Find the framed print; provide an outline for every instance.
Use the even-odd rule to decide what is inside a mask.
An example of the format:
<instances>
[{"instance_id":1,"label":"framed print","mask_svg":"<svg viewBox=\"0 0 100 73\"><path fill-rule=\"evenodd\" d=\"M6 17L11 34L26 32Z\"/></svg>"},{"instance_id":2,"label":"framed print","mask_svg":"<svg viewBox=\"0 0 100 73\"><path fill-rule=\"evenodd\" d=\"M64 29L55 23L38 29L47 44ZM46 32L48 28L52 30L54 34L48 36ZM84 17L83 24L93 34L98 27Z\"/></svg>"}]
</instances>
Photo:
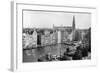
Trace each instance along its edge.
<instances>
[{"instance_id":1,"label":"framed print","mask_svg":"<svg viewBox=\"0 0 100 73\"><path fill-rule=\"evenodd\" d=\"M38 4L28 3L16 2L12 2L12 26L12 47L11 54L12 52L11 65L11 69L15 71L26 70L42 69L64 67L68 67L87 66L91 66L96 65L96 53L95 42L93 42L93 38L95 31L92 30L95 29L96 21L96 8L94 7L84 7L56 5L48 5Z\"/></svg>"}]
</instances>

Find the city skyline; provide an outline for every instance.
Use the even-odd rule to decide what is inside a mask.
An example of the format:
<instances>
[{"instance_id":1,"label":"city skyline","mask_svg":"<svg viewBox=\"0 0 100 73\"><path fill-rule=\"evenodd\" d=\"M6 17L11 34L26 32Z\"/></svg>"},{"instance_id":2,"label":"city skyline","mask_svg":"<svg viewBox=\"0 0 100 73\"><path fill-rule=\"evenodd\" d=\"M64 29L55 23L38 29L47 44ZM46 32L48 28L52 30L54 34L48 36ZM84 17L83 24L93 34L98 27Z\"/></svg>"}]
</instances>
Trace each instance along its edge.
<instances>
[{"instance_id":1,"label":"city skyline","mask_svg":"<svg viewBox=\"0 0 100 73\"><path fill-rule=\"evenodd\" d=\"M91 21L91 14L87 13L69 13L65 12L67 13L57 12L50 12L36 11L24 11L23 14L23 27L26 28L53 28L53 24L55 26L62 26L67 27L72 26L73 18L74 15L75 19L75 24L77 29L88 29L90 27Z\"/></svg>"}]
</instances>

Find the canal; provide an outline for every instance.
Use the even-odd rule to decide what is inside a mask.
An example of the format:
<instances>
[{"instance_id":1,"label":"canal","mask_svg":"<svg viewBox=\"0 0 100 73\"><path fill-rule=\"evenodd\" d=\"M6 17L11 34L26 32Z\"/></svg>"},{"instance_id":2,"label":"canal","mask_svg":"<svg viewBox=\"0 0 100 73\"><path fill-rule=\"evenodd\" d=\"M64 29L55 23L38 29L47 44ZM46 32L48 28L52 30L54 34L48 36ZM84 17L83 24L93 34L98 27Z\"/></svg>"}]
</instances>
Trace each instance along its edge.
<instances>
[{"instance_id":1,"label":"canal","mask_svg":"<svg viewBox=\"0 0 100 73\"><path fill-rule=\"evenodd\" d=\"M73 46L71 46L63 44L52 44L54 45L49 45L41 47L30 49L23 50L23 62L37 62L37 60L40 56L44 56L49 53L52 55L56 55L57 56L63 55L66 50L66 48L70 47L71 49L75 49L75 47Z\"/></svg>"}]
</instances>

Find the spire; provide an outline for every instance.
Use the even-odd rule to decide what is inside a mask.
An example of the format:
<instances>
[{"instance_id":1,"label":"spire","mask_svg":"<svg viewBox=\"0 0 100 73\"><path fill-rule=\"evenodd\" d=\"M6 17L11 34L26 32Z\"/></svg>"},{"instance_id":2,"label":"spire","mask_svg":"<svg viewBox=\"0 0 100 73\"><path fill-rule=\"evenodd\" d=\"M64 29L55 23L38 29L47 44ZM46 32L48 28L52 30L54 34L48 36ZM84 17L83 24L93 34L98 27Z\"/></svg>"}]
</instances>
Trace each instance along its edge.
<instances>
[{"instance_id":1,"label":"spire","mask_svg":"<svg viewBox=\"0 0 100 73\"><path fill-rule=\"evenodd\" d=\"M72 27L73 32L75 29L75 16L73 16Z\"/></svg>"},{"instance_id":2,"label":"spire","mask_svg":"<svg viewBox=\"0 0 100 73\"><path fill-rule=\"evenodd\" d=\"M72 41L76 40L75 39L75 16L73 16L72 27Z\"/></svg>"}]
</instances>

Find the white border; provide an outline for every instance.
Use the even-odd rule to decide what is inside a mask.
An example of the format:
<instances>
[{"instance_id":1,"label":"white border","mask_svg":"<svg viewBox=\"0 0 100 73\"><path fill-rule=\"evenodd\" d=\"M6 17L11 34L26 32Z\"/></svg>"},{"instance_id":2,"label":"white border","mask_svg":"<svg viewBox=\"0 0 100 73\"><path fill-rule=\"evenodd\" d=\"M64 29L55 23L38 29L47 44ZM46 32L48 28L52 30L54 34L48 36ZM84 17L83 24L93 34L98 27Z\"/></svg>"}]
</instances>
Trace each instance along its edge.
<instances>
[{"instance_id":1,"label":"white border","mask_svg":"<svg viewBox=\"0 0 100 73\"><path fill-rule=\"evenodd\" d=\"M52 68L50 69L59 68L74 67L87 66L91 66L96 65L97 61L96 63L96 56L97 58L96 51L95 47L97 46L94 45L96 41L95 41L93 37L94 37L95 31L92 29L95 29L96 19L96 8L94 7L81 7L67 6L47 5L35 4L29 3L17 2L13 2L13 6L15 6L11 9L13 9L13 13L12 11L14 17L13 17L14 19L12 23L14 24L13 27L13 39L14 37L13 41L14 43L12 49L13 47L12 51L13 49L12 54L13 55L12 59L13 57L12 62L12 70L15 71L31 71L35 69L47 69ZM90 47L92 47L91 51L92 50L91 56L92 54L92 59L90 60L73 61L65 61L61 62L63 61L57 62L48 62L36 63L38 62L34 63L24 63L23 65L22 60L22 11L23 9L38 10L47 10L51 11L49 10L54 11L63 11L78 12L87 12L91 13L92 18L91 16L92 35L91 34L92 38L92 44L91 42L92 46Z\"/></svg>"}]
</instances>

